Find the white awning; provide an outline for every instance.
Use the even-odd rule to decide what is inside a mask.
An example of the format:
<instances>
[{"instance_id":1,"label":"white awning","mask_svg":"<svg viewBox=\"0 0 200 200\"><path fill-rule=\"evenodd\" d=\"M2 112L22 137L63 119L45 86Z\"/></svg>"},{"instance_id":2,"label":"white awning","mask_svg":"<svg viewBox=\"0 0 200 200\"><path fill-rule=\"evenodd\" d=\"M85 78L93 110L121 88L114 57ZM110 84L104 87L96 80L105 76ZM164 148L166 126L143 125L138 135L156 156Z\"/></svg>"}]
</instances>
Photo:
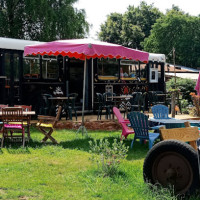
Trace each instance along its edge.
<instances>
[{"instance_id":1,"label":"white awning","mask_svg":"<svg viewBox=\"0 0 200 200\"><path fill-rule=\"evenodd\" d=\"M24 47L28 45L38 44L42 42L34 41L26 40L16 39L6 38L0 37L0 48L5 49L21 50L24 51Z\"/></svg>"},{"instance_id":2,"label":"white awning","mask_svg":"<svg viewBox=\"0 0 200 200\"><path fill-rule=\"evenodd\" d=\"M149 61L165 62L166 62L166 59L165 54L159 54L153 53L149 53Z\"/></svg>"}]
</instances>

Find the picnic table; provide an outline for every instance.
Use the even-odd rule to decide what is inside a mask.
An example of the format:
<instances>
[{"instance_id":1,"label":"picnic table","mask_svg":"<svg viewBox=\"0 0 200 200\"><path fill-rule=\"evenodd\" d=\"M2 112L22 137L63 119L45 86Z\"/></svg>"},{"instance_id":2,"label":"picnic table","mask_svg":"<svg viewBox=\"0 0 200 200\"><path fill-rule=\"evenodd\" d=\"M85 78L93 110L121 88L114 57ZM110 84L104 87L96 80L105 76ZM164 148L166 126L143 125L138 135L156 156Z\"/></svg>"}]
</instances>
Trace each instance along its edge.
<instances>
[{"instance_id":1,"label":"picnic table","mask_svg":"<svg viewBox=\"0 0 200 200\"><path fill-rule=\"evenodd\" d=\"M161 119L149 118L149 122L155 125L165 125L167 129L168 128L178 128L185 127L184 124L186 122L191 122L189 123L193 126L200 126L200 121L196 120L177 119L173 118L165 119Z\"/></svg>"}]
</instances>

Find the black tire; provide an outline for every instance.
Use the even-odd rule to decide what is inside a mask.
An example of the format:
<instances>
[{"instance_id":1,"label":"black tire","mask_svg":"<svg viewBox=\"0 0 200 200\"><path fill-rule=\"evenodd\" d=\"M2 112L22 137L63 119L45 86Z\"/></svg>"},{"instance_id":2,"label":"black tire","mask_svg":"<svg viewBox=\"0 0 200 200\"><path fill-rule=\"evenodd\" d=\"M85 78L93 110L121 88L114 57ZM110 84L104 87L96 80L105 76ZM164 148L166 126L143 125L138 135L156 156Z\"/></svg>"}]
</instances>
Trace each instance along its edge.
<instances>
[{"instance_id":1,"label":"black tire","mask_svg":"<svg viewBox=\"0 0 200 200\"><path fill-rule=\"evenodd\" d=\"M159 183L165 187L172 184L176 194L192 194L199 186L199 179L198 160L197 151L192 147L188 144L177 140L167 140L158 143L149 151L145 159L143 167L143 172L144 180L149 183L154 184Z\"/></svg>"}]
</instances>

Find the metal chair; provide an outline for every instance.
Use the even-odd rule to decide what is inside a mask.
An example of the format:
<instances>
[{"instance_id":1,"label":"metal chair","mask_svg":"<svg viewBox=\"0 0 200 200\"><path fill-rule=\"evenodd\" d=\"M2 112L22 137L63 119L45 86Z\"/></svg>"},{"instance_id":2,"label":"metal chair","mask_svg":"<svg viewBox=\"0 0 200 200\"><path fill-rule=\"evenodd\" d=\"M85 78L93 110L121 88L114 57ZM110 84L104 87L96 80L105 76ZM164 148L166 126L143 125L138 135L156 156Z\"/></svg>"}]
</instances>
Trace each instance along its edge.
<instances>
[{"instance_id":1,"label":"metal chair","mask_svg":"<svg viewBox=\"0 0 200 200\"><path fill-rule=\"evenodd\" d=\"M148 94L148 107L151 108L149 107L153 106L157 104L157 96L156 92L152 91L149 91Z\"/></svg>"},{"instance_id":2,"label":"metal chair","mask_svg":"<svg viewBox=\"0 0 200 200\"><path fill-rule=\"evenodd\" d=\"M48 115L53 113L49 113L54 111L52 110L55 110L52 105L50 100L48 99L53 96L50 94L42 94L41 99L42 97L41 101L42 100L40 104L41 104L40 107L39 113L43 115Z\"/></svg>"},{"instance_id":3,"label":"metal chair","mask_svg":"<svg viewBox=\"0 0 200 200\"><path fill-rule=\"evenodd\" d=\"M3 146L5 138L9 138L14 139L12 138L17 138L21 137L22 138L22 142L23 148L25 145L25 133L23 123L23 112L22 108L16 107L4 107L6 108L2 108L2 115L3 127L3 131L1 143L1 149Z\"/></svg>"},{"instance_id":4,"label":"metal chair","mask_svg":"<svg viewBox=\"0 0 200 200\"><path fill-rule=\"evenodd\" d=\"M115 103L114 104L113 97L114 96L116 96L116 94L111 92L107 92L103 93L103 105L106 110L106 115L108 120L108 116L111 120L111 113Z\"/></svg>"},{"instance_id":5,"label":"metal chair","mask_svg":"<svg viewBox=\"0 0 200 200\"><path fill-rule=\"evenodd\" d=\"M97 120L100 119L101 121L101 117L103 108L103 95L100 93L96 93L98 102L98 109Z\"/></svg>"},{"instance_id":6,"label":"metal chair","mask_svg":"<svg viewBox=\"0 0 200 200\"><path fill-rule=\"evenodd\" d=\"M149 140L149 149L151 149L155 140L159 138L159 133L150 133L149 130L150 130L149 127L148 117L144 114L139 112L133 112L135 111L128 113L128 118L135 133L134 139L133 140L131 144L131 149L133 146L133 144L136 139L140 139L141 142L145 140Z\"/></svg>"},{"instance_id":7,"label":"metal chair","mask_svg":"<svg viewBox=\"0 0 200 200\"><path fill-rule=\"evenodd\" d=\"M68 115L71 120L72 120L72 112L74 112L76 119L77 122L77 109L75 104L76 102L76 98L77 100L78 94L76 93L72 93L68 95L69 98L67 102L66 103L66 109L65 107L66 113L66 119Z\"/></svg>"},{"instance_id":8,"label":"metal chair","mask_svg":"<svg viewBox=\"0 0 200 200\"><path fill-rule=\"evenodd\" d=\"M130 105L131 109L129 110L134 111L140 111L142 107L143 111L144 111L144 97L141 92L135 92L131 95L134 96L130 99L131 107Z\"/></svg>"},{"instance_id":9,"label":"metal chair","mask_svg":"<svg viewBox=\"0 0 200 200\"><path fill-rule=\"evenodd\" d=\"M102 111L105 109L106 111L106 117L108 120L108 116L109 118L111 113L110 111L111 109L110 105L106 105L105 102L103 95L100 93L96 93L98 101L98 111L97 120L99 119L101 120Z\"/></svg>"}]
</instances>

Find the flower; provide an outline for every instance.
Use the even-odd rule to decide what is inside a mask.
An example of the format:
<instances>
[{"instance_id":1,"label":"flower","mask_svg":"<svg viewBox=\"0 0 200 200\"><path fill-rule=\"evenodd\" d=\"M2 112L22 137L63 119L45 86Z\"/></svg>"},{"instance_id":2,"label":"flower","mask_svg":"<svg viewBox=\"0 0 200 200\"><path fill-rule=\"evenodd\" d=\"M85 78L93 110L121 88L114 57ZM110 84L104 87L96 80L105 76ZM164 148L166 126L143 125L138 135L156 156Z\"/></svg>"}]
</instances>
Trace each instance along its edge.
<instances>
[{"instance_id":1,"label":"flower","mask_svg":"<svg viewBox=\"0 0 200 200\"><path fill-rule=\"evenodd\" d=\"M193 92L190 93L191 96L195 96L195 93Z\"/></svg>"}]
</instances>

